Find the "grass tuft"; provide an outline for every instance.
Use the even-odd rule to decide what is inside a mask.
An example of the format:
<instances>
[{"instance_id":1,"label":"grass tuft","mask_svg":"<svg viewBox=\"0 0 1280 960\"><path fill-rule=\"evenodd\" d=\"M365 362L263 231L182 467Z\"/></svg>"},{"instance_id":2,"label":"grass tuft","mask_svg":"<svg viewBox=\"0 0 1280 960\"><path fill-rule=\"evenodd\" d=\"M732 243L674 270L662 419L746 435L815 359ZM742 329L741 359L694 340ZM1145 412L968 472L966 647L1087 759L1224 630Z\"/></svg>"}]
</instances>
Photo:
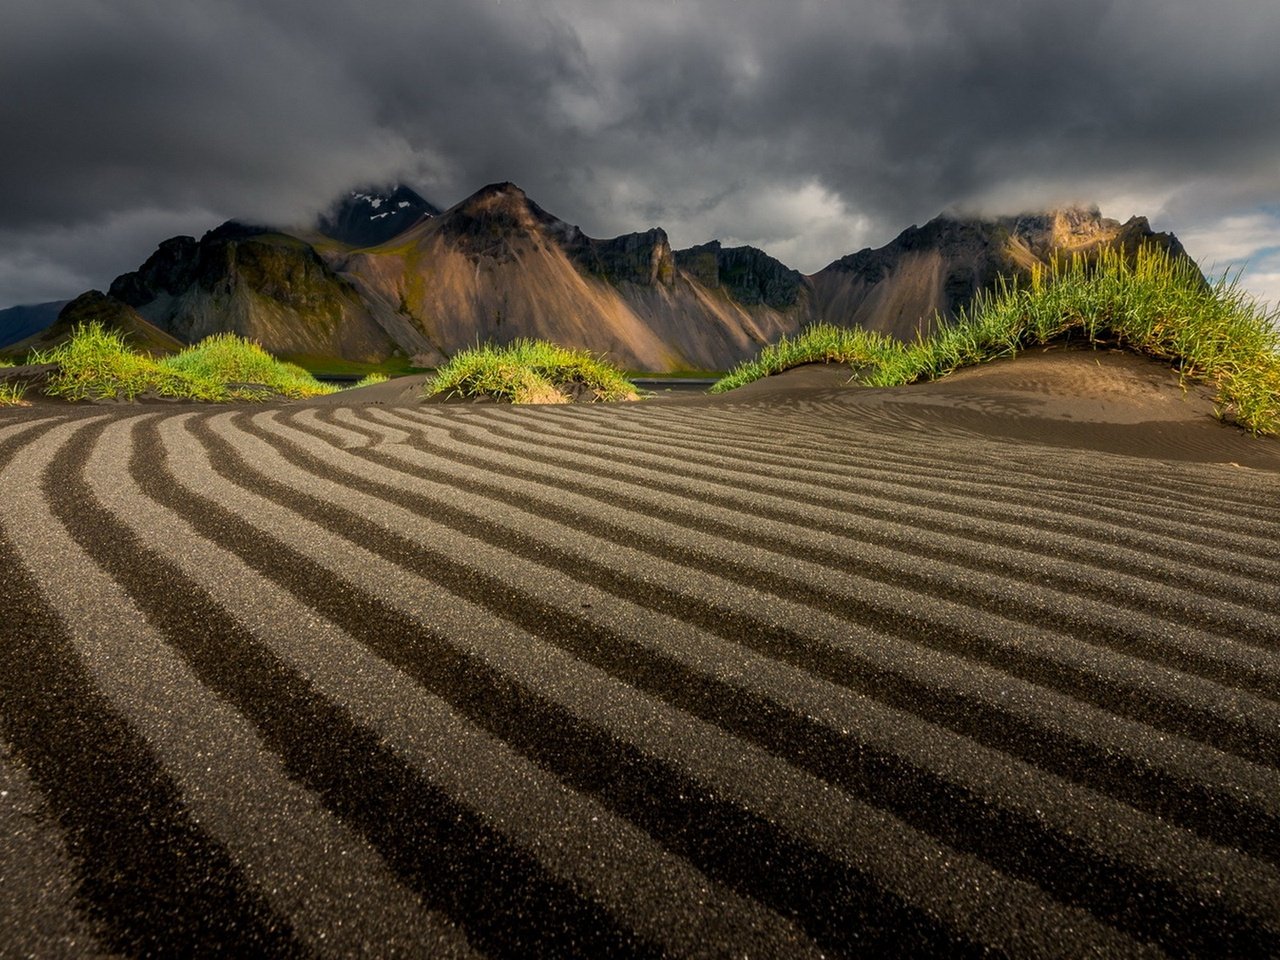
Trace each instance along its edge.
<instances>
[{"instance_id":1,"label":"grass tuft","mask_svg":"<svg viewBox=\"0 0 1280 960\"><path fill-rule=\"evenodd\" d=\"M597 401L625 401L639 399L638 389L617 368L583 350L572 350L544 341L521 339L504 346L489 344L461 351L437 371L435 378L426 387L426 395L482 396L513 403L562 403L581 398Z\"/></svg>"},{"instance_id":2,"label":"grass tuft","mask_svg":"<svg viewBox=\"0 0 1280 960\"><path fill-rule=\"evenodd\" d=\"M873 366L888 362L895 352L901 350L901 344L892 337L859 327L845 328L827 324L815 324L793 337L784 336L777 342L762 349L756 358L742 363L716 382L709 390L713 393L723 393L751 382L808 363L828 362L847 364L855 368Z\"/></svg>"},{"instance_id":3,"label":"grass tuft","mask_svg":"<svg viewBox=\"0 0 1280 960\"><path fill-rule=\"evenodd\" d=\"M0 383L0 407L24 406L28 403L23 399L27 388L26 383Z\"/></svg>"},{"instance_id":4,"label":"grass tuft","mask_svg":"<svg viewBox=\"0 0 1280 960\"><path fill-rule=\"evenodd\" d=\"M298 367L275 360L258 345L230 334L215 335L177 354L158 361L130 349L120 331L105 329L99 322L78 325L68 340L46 351L34 351L29 362L56 364L59 368L44 389L47 394L71 400L134 400L145 394L178 399L214 402L264 399L276 395L295 398L334 392L332 388L320 383Z\"/></svg>"},{"instance_id":5,"label":"grass tuft","mask_svg":"<svg viewBox=\"0 0 1280 960\"><path fill-rule=\"evenodd\" d=\"M199 380L219 383L227 388L233 399L251 399L257 396L279 396L295 399L333 393L339 388L318 382L310 373L297 365L277 360L256 343L230 333L213 335L171 357L162 360L159 365L173 371L186 374Z\"/></svg>"},{"instance_id":6,"label":"grass tuft","mask_svg":"<svg viewBox=\"0 0 1280 960\"><path fill-rule=\"evenodd\" d=\"M390 378L387 374L381 373L371 373L366 375L346 389L356 389L375 385L388 382Z\"/></svg>"},{"instance_id":7,"label":"grass tuft","mask_svg":"<svg viewBox=\"0 0 1280 960\"><path fill-rule=\"evenodd\" d=\"M70 339L45 351L34 351L29 359L31 363L56 364L59 368L44 388L47 394L71 400L135 399L146 392L163 396L210 400L223 399L222 393L213 382L197 381L192 377L165 369L151 358L132 351L119 331L105 329L99 321L76 326Z\"/></svg>"},{"instance_id":8,"label":"grass tuft","mask_svg":"<svg viewBox=\"0 0 1280 960\"><path fill-rule=\"evenodd\" d=\"M756 359L738 366L711 389L718 393L803 363L827 361L851 364L857 381L870 386L893 386L938 379L962 367L1010 356L1027 347L1062 341L1123 347L1170 363L1184 380L1204 382L1215 388L1219 415L1257 434L1280 433L1280 308L1266 309L1239 287L1236 275L1207 284L1194 263L1155 247L1141 247L1132 259L1113 249L1035 270L1026 284L1004 281L992 292L983 292L953 321L936 320L933 334L908 343L868 331L819 325L764 349Z\"/></svg>"}]
</instances>

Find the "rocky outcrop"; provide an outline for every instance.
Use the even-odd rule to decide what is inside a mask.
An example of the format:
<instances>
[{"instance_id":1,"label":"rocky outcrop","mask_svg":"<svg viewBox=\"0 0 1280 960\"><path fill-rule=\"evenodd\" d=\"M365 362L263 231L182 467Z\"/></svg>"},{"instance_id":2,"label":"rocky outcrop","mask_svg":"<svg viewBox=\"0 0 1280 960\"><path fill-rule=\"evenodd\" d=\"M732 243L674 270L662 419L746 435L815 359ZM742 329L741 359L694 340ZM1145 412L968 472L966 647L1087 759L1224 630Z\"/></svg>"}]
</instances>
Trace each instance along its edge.
<instances>
[{"instance_id":1,"label":"rocky outcrop","mask_svg":"<svg viewBox=\"0 0 1280 960\"><path fill-rule=\"evenodd\" d=\"M565 240L565 247L574 263L589 274L613 284L629 283L644 286L659 286L671 288L676 278L676 262L665 231L660 228L654 228L642 233L632 233L609 239L594 239L588 237L575 227L573 238Z\"/></svg>"},{"instance_id":2,"label":"rocky outcrop","mask_svg":"<svg viewBox=\"0 0 1280 960\"><path fill-rule=\"evenodd\" d=\"M750 306L763 304L778 310L785 310L795 307L805 294L806 285L804 276L756 248L748 246L724 248L718 240L676 252L677 266L708 289L722 289L738 303Z\"/></svg>"},{"instance_id":3,"label":"rocky outcrop","mask_svg":"<svg viewBox=\"0 0 1280 960\"><path fill-rule=\"evenodd\" d=\"M161 242L157 249L137 270L117 277L110 286L109 293L114 298L135 307L152 303L161 298L173 299L182 295L193 282L195 265L200 247L193 236L177 236Z\"/></svg>"},{"instance_id":4,"label":"rocky outcrop","mask_svg":"<svg viewBox=\"0 0 1280 960\"><path fill-rule=\"evenodd\" d=\"M499 262L508 262L512 259L514 242L538 237L558 245L574 265L586 274L613 284L631 283L648 286L657 285L670 286L676 276L674 259L665 231L658 228L608 239L590 238L578 227L560 220L537 205L515 184L505 182L486 186L442 216L436 230L457 249L476 259L483 257Z\"/></svg>"}]
</instances>

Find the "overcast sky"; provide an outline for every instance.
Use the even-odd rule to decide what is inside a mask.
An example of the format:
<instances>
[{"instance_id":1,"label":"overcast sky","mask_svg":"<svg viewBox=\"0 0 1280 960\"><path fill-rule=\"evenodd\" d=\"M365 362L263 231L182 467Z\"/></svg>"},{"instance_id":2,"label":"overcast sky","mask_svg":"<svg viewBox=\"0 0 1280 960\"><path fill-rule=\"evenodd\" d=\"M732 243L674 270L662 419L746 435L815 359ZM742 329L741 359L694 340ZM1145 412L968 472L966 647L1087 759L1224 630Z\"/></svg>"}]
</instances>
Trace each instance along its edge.
<instances>
[{"instance_id":1,"label":"overcast sky","mask_svg":"<svg viewBox=\"0 0 1280 960\"><path fill-rule=\"evenodd\" d=\"M1207 269L1247 262L1246 287L1280 302L1280 5L1276 0L981 0L197 0L3 0L0 70L0 306L70 297L135 267L168 235L201 232L230 217L275 223L302 222L342 190L361 183L404 180L444 207L491 181L514 180L546 209L600 237L663 225L677 247L711 239L754 244L806 273L954 206L1005 213L1069 202L1097 202L1108 216L1148 215L1157 229L1174 230Z\"/></svg>"}]
</instances>

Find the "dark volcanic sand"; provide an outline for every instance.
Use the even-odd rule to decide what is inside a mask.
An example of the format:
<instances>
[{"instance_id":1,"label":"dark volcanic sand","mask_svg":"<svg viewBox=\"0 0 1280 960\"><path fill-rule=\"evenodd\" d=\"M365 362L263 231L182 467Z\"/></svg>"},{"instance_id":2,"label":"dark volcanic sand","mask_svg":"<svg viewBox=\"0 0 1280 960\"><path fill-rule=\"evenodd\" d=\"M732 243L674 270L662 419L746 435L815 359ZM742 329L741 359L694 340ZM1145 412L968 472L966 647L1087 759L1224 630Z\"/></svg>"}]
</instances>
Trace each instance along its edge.
<instances>
[{"instance_id":1,"label":"dark volcanic sand","mask_svg":"<svg viewBox=\"0 0 1280 960\"><path fill-rule=\"evenodd\" d=\"M0 942L13 954L427 955L953 955L993 950L1016 956L1275 955L1280 952L1280 448L1212 420L1212 403L1156 365L1124 355L1049 351L903 390L848 389L838 368L804 368L728 395L609 406L408 405L413 387L397 381L331 402L269 407L39 405L0 415L0 649Z\"/></svg>"}]
</instances>

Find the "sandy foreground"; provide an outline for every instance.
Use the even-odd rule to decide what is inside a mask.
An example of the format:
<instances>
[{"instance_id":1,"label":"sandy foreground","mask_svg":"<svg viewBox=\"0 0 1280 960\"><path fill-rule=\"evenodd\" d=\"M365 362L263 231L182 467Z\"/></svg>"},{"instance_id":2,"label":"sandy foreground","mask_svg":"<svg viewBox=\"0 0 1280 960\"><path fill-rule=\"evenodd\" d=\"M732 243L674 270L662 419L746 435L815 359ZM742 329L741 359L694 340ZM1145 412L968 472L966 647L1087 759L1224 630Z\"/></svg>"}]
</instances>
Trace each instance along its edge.
<instances>
[{"instance_id":1,"label":"sandy foreground","mask_svg":"<svg viewBox=\"0 0 1280 960\"><path fill-rule=\"evenodd\" d=\"M848 389L838 368L805 368L718 399L677 395L642 404L524 408L420 404L402 382L311 405L241 407L40 405L0 414L0 954L395 955L913 956L998 952L1016 956L1279 955L1280 940L1280 445L1214 422L1209 401L1160 367L1124 354L1045 352L964 372L938 384L888 391Z\"/></svg>"}]
</instances>

